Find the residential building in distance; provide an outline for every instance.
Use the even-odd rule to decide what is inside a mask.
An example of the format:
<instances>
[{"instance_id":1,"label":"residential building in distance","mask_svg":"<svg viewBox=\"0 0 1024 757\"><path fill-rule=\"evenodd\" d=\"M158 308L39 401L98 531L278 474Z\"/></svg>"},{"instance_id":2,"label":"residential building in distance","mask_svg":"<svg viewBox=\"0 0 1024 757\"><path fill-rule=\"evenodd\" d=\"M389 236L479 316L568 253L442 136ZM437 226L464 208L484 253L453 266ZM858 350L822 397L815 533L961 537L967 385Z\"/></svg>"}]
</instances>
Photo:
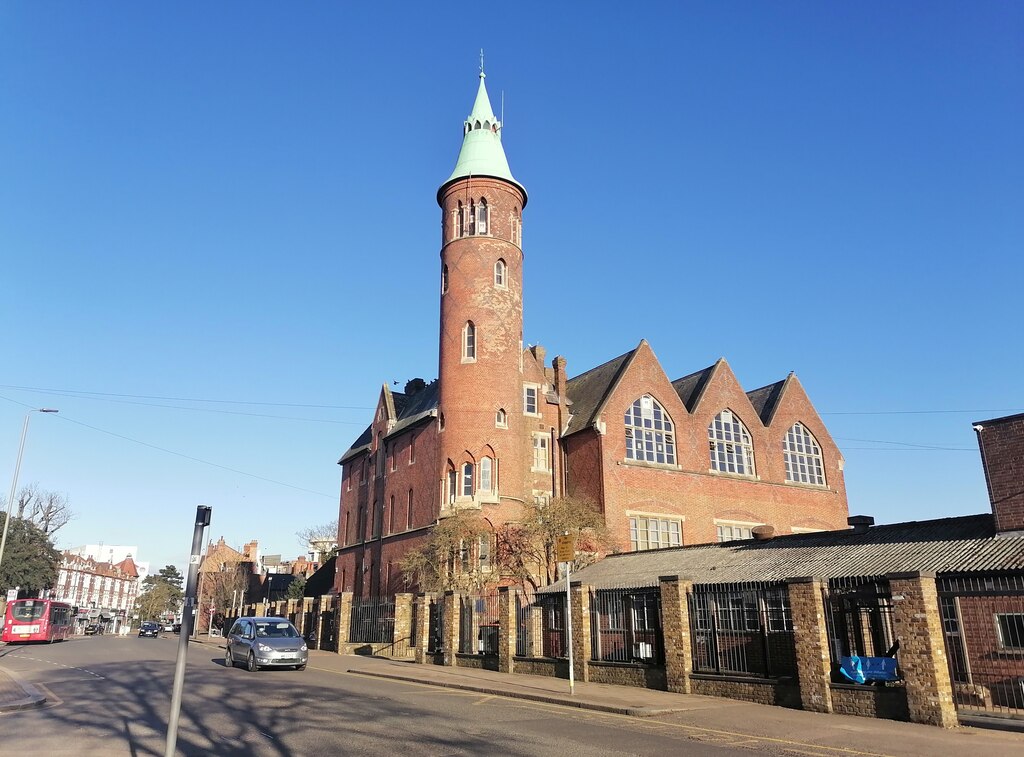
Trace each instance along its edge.
<instances>
[{"instance_id":1,"label":"residential building in distance","mask_svg":"<svg viewBox=\"0 0 1024 757\"><path fill-rule=\"evenodd\" d=\"M68 550L63 552L54 594L57 599L67 602L78 608L76 623L80 628L89 623L98 623L108 632L117 632L131 623L135 602L139 592L139 573L131 555L127 554L118 562L104 562Z\"/></svg>"},{"instance_id":2,"label":"residential building in distance","mask_svg":"<svg viewBox=\"0 0 1024 757\"><path fill-rule=\"evenodd\" d=\"M636 551L749 537L759 525L781 534L845 528L848 512L841 454L795 374L748 392L724 359L673 381L643 338L633 349L572 377L565 356L548 361L544 347L523 345L523 212L528 200L526 188L512 176L502 144L502 124L494 115L481 71L476 101L463 126L463 144L453 171L436 192L441 215L439 358L437 380L412 379L400 393L383 384L371 424L343 453L335 589L363 596L391 594L411 588L398 567L403 556L424 542L440 519L460 510L474 510L494 529L523 518L524 506L545 507L553 498L570 497L591 501L601 513L619 551ZM493 534L467 547L466 564L487 564L496 548Z\"/></svg>"}]
</instances>

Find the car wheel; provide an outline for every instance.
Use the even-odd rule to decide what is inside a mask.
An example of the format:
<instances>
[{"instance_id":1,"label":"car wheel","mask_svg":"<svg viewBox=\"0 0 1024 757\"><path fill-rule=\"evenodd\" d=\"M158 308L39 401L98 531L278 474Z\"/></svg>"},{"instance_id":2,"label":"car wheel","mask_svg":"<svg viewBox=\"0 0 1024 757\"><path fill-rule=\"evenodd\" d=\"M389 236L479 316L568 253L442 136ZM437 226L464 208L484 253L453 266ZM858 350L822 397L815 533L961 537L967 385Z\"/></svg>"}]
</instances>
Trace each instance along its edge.
<instances>
[{"instance_id":1,"label":"car wheel","mask_svg":"<svg viewBox=\"0 0 1024 757\"><path fill-rule=\"evenodd\" d=\"M258 669L258 667L254 653L250 651L247 658L247 667L248 671L252 672L256 672Z\"/></svg>"},{"instance_id":2,"label":"car wheel","mask_svg":"<svg viewBox=\"0 0 1024 757\"><path fill-rule=\"evenodd\" d=\"M234 661L231 653L230 648L226 648L224 661L225 667L230 668L234 668Z\"/></svg>"}]
</instances>

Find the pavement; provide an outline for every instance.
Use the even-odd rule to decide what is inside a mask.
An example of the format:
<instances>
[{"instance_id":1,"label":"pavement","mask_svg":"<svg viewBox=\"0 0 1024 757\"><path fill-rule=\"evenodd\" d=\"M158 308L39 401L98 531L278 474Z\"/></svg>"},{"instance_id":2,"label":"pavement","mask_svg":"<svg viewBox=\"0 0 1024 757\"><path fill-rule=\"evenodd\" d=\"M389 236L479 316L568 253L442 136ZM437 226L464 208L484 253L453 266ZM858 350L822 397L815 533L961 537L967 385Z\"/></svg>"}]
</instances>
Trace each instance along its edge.
<instances>
[{"instance_id":1,"label":"pavement","mask_svg":"<svg viewBox=\"0 0 1024 757\"><path fill-rule=\"evenodd\" d=\"M987 757L1020 757L1024 752L1024 721L991 717L949 730L925 725L843 715L815 713L707 696L678 694L635 687L576 682L572 694L566 679L520 674L511 675L474 668L418 665L410 661L311 650L309 668L337 674L348 674L397 681L416 686L442 687L534 702L540 707L576 708L615 717L642 718L651 723L684 730L694 739L719 744L761 744L773 751L834 755L922 757L983 754ZM0 712L41 705L46 701L39 691L0 668ZM201 637L197 643L223 649L223 639ZM976 722L989 724L985 728L973 727Z\"/></svg>"}]
</instances>

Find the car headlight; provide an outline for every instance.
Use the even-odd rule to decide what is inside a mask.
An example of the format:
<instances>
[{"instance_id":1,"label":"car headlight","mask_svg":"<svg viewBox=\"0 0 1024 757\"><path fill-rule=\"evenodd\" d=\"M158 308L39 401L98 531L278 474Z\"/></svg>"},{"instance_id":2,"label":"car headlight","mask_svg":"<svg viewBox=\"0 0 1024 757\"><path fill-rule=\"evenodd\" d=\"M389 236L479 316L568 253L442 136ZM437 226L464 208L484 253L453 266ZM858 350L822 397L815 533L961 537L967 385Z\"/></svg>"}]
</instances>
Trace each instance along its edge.
<instances>
[{"instance_id":1,"label":"car headlight","mask_svg":"<svg viewBox=\"0 0 1024 757\"><path fill-rule=\"evenodd\" d=\"M307 645L305 644L304 644L300 647L300 651L306 652L308 649Z\"/></svg>"},{"instance_id":2,"label":"car headlight","mask_svg":"<svg viewBox=\"0 0 1024 757\"><path fill-rule=\"evenodd\" d=\"M273 651L273 648L269 646L259 642L256 646L258 651L266 653Z\"/></svg>"}]
</instances>

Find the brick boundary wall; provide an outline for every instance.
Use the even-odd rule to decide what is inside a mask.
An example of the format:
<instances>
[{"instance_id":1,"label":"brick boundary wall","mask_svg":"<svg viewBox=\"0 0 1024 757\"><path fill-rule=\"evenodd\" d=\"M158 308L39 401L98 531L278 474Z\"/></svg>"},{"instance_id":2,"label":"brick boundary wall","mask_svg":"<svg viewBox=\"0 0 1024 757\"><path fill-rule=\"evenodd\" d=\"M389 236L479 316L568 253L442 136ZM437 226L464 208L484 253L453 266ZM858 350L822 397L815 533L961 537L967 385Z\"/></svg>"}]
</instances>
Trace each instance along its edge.
<instances>
[{"instance_id":1,"label":"brick boundary wall","mask_svg":"<svg viewBox=\"0 0 1024 757\"><path fill-rule=\"evenodd\" d=\"M809 711L829 713L833 711L832 694L830 685L831 661L822 595L823 582L819 579L809 577L794 579L787 583L792 616L798 680L802 708Z\"/></svg>"}]
</instances>

